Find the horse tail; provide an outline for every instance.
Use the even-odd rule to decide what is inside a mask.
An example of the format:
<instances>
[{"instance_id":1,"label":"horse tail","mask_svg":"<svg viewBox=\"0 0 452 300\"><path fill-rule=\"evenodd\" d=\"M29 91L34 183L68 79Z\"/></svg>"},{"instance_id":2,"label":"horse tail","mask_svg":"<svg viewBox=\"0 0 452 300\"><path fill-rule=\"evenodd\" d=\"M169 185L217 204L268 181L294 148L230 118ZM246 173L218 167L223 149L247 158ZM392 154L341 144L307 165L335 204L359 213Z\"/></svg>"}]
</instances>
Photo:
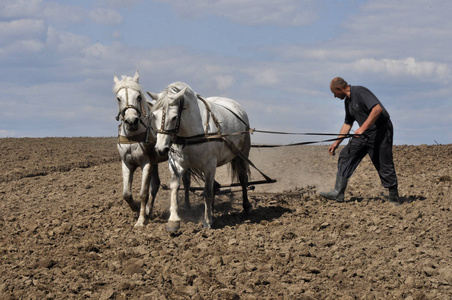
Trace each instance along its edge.
<instances>
[{"instance_id":1,"label":"horse tail","mask_svg":"<svg viewBox=\"0 0 452 300\"><path fill-rule=\"evenodd\" d=\"M230 163L232 182L236 181L241 178L239 177L241 174L250 177L251 173L248 161L237 155ZM251 147L251 139L250 134L251 133L247 132L243 134L245 135L244 139L243 146L240 150L243 155L248 159Z\"/></svg>"},{"instance_id":2,"label":"horse tail","mask_svg":"<svg viewBox=\"0 0 452 300\"><path fill-rule=\"evenodd\" d=\"M190 177L198 183L202 181L203 182L205 182L205 178L204 174L201 170L192 168L190 168L189 171Z\"/></svg>"}]
</instances>

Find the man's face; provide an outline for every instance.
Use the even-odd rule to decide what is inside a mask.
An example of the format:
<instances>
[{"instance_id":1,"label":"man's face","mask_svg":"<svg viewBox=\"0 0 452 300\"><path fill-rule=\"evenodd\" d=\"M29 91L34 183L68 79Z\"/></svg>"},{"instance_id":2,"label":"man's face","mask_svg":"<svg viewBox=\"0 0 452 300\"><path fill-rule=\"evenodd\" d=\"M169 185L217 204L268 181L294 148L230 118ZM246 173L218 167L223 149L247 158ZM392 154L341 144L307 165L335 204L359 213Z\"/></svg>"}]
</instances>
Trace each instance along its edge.
<instances>
[{"instance_id":1,"label":"man's face","mask_svg":"<svg viewBox=\"0 0 452 300\"><path fill-rule=\"evenodd\" d=\"M346 98L346 95L344 89L343 89L336 87L337 88L330 87L331 92L333 93L335 98L337 98L342 99L342 100Z\"/></svg>"}]
</instances>

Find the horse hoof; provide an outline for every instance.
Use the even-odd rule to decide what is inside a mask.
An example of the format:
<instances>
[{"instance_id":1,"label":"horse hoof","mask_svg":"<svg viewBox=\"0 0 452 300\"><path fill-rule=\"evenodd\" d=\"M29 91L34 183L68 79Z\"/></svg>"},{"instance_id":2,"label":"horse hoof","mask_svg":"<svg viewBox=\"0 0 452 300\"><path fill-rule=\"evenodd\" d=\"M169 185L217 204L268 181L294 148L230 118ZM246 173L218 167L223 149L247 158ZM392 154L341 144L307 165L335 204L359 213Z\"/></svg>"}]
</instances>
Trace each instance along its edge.
<instances>
[{"instance_id":1,"label":"horse hoof","mask_svg":"<svg viewBox=\"0 0 452 300\"><path fill-rule=\"evenodd\" d=\"M131 204L130 208L133 213L139 214L140 210L140 206L132 206Z\"/></svg>"},{"instance_id":2,"label":"horse hoof","mask_svg":"<svg viewBox=\"0 0 452 300\"><path fill-rule=\"evenodd\" d=\"M180 228L180 221L168 221L167 224L167 231L170 232L177 232Z\"/></svg>"},{"instance_id":3,"label":"horse hoof","mask_svg":"<svg viewBox=\"0 0 452 300\"><path fill-rule=\"evenodd\" d=\"M244 207L244 213L246 214L250 214L252 210L252 205L250 204L246 205Z\"/></svg>"},{"instance_id":4,"label":"horse hoof","mask_svg":"<svg viewBox=\"0 0 452 300\"><path fill-rule=\"evenodd\" d=\"M137 222L134 226L134 228L139 228L144 226L145 225L141 222Z\"/></svg>"},{"instance_id":5,"label":"horse hoof","mask_svg":"<svg viewBox=\"0 0 452 300\"><path fill-rule=\"evenodd\" d=\"M147 219L145 218L139 217L135 225L134 226L135 228L140 227L146 226L144 225L147 223Z\"/></svg>"},{"instance_id":6,"label":"horse hoof","mask_svg":"<svg viewBox=\"0 0 452 300\"><path fill-rule=\"evenodd\" d=\"M203 228L212 229L212 225L204 221L203 224Z\"/></svg>"}]
</instances>

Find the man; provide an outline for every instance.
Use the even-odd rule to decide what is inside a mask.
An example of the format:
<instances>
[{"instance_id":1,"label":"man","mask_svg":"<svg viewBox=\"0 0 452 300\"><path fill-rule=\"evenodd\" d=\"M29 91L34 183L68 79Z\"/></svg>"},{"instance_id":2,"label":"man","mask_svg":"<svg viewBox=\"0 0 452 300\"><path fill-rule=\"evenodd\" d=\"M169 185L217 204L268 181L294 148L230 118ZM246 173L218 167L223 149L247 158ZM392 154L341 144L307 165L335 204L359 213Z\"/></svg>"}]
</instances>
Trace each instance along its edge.
<instances>
[{"instance_id":1,"label":"man","mask_svg":"<svg viewBox=\"0 0 452 300\"><path fill-rule=\"evenodd\" d=\"M400 205L400 200L398 194L398 183L393 161L392 147L393 143L393 127L388 113L384 107L374 94L366 88L361 86L350 86L343 78L337 77L331 81L330 88L335 97L344 100L345 108L345 120L340 132L337 140L328 148L330 155L334 155L336 150L344 138L350 131L355 120L361 126L354 132L355 136L350 141L341 152L338 161L338 168L335 187L333 191L319 193L323 197L340 202L344 202L344 194L349 179L363 158L368 153L377 171L383 186L389 189L389 202L395 205Z\"/></svg>"}]
</instances>

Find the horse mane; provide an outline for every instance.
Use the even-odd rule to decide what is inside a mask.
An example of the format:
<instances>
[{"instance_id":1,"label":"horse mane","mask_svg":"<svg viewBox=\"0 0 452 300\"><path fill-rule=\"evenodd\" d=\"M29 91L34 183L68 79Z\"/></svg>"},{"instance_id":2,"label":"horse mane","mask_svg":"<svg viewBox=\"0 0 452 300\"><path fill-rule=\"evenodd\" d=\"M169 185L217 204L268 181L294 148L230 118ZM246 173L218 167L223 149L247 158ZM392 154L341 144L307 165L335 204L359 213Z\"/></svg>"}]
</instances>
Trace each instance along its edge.
<instances>
[{"instance_id":1,"label":"horse mane","mask_svg":"<svg viewBox=\"0 0 452 300\"><path fill-rule=\"evenodd\" d=\"M169 97L172 95L175 95L182 90L182 89L187 88L185 92L184 97L189 96L187 97L192 97L192 96L196 98L195 93L188 84L179 81L170 84L159 94L159 98L152 108L152 110L157 110L163 107L170 99Z\"/></svg>"},{"instance_id":2,"label":"horse mane","mask_svg":"<svg viewBox=\"0 0 452 300\"><path fill-rule=\"evenodd\" d=\"M113 91L116 95L118 93L120 89L125 88L129 88L139 92L143 96L141 97L146 97L144 93L140 84L134 81L132 77L130 77L122 75L122 77L120 81L114 85L113 90Z\"/></svg>"}]
</instances>

